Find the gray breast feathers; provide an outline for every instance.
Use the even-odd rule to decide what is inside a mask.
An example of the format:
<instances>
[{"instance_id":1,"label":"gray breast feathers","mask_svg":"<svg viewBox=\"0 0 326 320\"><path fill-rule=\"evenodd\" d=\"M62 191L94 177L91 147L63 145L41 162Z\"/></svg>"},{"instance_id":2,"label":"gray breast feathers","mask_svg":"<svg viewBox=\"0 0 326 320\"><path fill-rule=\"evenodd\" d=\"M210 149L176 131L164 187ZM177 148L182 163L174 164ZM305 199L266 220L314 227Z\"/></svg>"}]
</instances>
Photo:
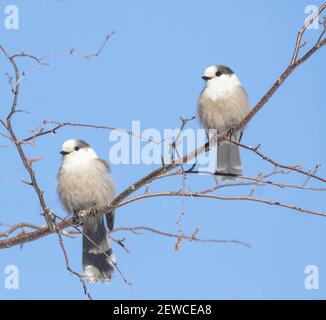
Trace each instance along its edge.
<instances>
[{"instance_id":1,"label":"gray breast feathers","mask_svg":"<svg viewBox=\"0 0 326 320\"><path fill-rule=\"evenodd\" d=\"M231 90L226 94L215 100L210 99L206 94L205 96L205 90L201 93L198 103L198 114L200 121L205 129L216 129L220 132L227 130L238 123L244 118L247 113L249 109L249 104L247 96L245 91L241 86L237 86Z\"/></svg>"},{"instance_id":2,"label":"gray breast feathers","mask_svg":"<svg viewBox=\"0 0 326 320\"><path fill-rule=\"evenodd\" d=\"M94 206L100 206L105 205L112 201L115 195L114 184L112 178L108 175L109 169L107 162L101 159L95 159L90 161L89 165L73 169L65 169L64 165L60 169L58 176L58 185L57 189L60 198L66 211L73 213L82 210L86 210Z\"/></svg>"}]
</instances>

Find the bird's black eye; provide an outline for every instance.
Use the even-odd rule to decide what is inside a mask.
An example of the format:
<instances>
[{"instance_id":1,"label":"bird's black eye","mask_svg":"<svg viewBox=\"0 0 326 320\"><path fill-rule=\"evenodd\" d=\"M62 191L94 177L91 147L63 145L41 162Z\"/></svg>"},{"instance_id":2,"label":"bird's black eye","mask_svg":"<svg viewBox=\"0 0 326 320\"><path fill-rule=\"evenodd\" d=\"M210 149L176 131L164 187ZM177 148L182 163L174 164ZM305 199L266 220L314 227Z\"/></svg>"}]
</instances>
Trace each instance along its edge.
<instances>
[{"instance_id":1,"label":"bird's black eye","mask_svg":"<svg viewBox=\"0 0 326 320\"><path fill-rule=\"evenodd\" d=\"M222 75L223 74L219 71L218 71L214 74L218 77Z\"/></svg>"},{"instance_id":2,"label":"bird's black eye","mask_svg":"<svg viewBox=\"0 0 326 320\"><path fill-rule=\"evenodd\" d=\"M80 149L77 145L74 149L76 151L78 151Z\"/></svg>"}]
</instances>

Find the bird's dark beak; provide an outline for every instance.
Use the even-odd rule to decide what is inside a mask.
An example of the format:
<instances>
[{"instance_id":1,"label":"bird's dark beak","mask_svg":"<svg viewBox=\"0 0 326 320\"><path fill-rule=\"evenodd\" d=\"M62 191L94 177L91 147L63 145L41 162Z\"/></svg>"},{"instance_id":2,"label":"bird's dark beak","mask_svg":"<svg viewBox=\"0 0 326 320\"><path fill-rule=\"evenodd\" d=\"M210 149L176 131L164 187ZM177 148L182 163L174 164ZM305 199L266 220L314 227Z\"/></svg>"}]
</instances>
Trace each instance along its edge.
<instances>
[{"instance_id":1,"label":"bird's dark beak","mask_svg":"<svg viewBox=\"0 0 326 320\"><path fill-rule=\"evenodd\" d=\"M207 76L202 76L201 78L206 81L210 80L212 78Z\"/></svg>"},{"instance_id":2,"label":"bird's dark beak","mask_svg":"<svg viewBox=\"0 0 326 320\"><path fill-rule=\"evenodd\" d=\"M68 154L69 154L69 152L63 151L61 151L60 154L64 156Z\"/></svg>"}]
</instances>

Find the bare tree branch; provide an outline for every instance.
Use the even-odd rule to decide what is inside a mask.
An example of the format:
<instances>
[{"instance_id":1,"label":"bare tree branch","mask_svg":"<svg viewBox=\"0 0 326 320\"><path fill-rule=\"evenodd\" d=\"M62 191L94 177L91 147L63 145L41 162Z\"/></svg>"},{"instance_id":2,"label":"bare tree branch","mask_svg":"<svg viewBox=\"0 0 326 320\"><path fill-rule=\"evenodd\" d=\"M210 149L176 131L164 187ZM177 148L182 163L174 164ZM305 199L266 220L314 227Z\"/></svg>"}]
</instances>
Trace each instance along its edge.
<instances>
[{"instance_id":1,"label":"bare tree branch","mask_svg":"<svg viewBox=\"0 0 326 320\"><path fill-rule=\"evenodd\" d=\"M256 187L270 185L281 188L292 188L315 191L325 191L326 188L307 186L308 182L313 179L325 183L326 179L317 175L319 164L311 171L305 171L299 165L291 166L276 162L259 151L259 146L255 147L248 146L231 140L231 131L226 131L212 138L204 145L184 156L180 157L176 149L181 133L189 119L181 118L182 123L180 132L171 146L172 150L171 163L165 164L138 180L123 191L108 205L101 207L96 207L79 213L80 217L93 215L104 214L115 209L142 199L157 197L179 197L202 198L229 201L248 201L286 208L299 212L325 217L326 213L301 207L297 205L255 197ZM87 54L80 53L72 49L67 52L57 52L41 57L24 52L11 55L0 44L0 50L11 65L14 75L7 74L13 97L10 110L5 119L0 119L0 123L5 131L0 135L14 144L25 169L29 175L30 181L23 182L32 186L36 193L46 221L47 226L39 226L26 222L18 223L0 234L0 249L19 245L39 239L52 233L57 233L59 243L64 255L67 270L78 277L83 287L85 296L90 299L92 298L81 274L75 271L70 267L69 258L64 245L63 235L83 233L79 228L75 226L72 218L63 219L51 211L44 199L43 192L38 183L33 168L33 163L38 159L29 159L24 150L24 144L34 144L37 138L51 134L64 127L79 127L121 131L131 135L136 135L128 130L101 125L97 125L69 122L58 122L45 120L37 129L33 130L31 135L21 139L17 138L12 122L14 115L22 110L16 109L22 80L28 72L20 71L15 59L22 58L27 58L36 62L35 69L48 64L47 60L54 56L78 56L88 60L99 56L113 33L109 33L95 52ZM267 174L260 174L254 177L239 176L240 182L220 184L199 192L193 192L187 184L188 174L197 174L193 166L188 170L183 169L185 164L207 151L222 140L229 140L233 143L256 154L261 159L275 166L274 172ZM326 28L326 18L322 21L323 29L315 44L299 58L300 50L307 46L307 41L302 42L302 38L309 25L326 9L326 2L319 9L302 27L298 33L295 46L290 63L284 71L243 120L232 129L233 133L243 129L263 107L292 73L298 67L306 61L316 52L326 44L325 34ZM185 240L203 243L229 243L238 244L250 247L248 243L237 240L203 239L197 237L198 230L194 231L192 235L187 235L182 232L176 233L171 233L144 226L122 227L112 230L108 235L125 250L129 252L122 239L115 239L111 237L114 232L125 231L140 234L146 231L162 236L176 239L175 249L179 250L181 243ZM153 181L177 175L182 177L182 189L177 191L165 191L150 193L148 187ZM273 181L267 178L277 174L287 174L292 172L305 176L305 181L299 185ZM237 186L248 186L249 192L244 196L224 196L212 193L219 189ZM145 186L145 193L129 197L134 193ZM137 137L142 140L158 144L163 141L158 142L142 137ZM121 272L114 262L116 268L126 283L130 284ZM174 159L174 151L178 154L178 159ZM26 228L35 230L27 233ZM73 227L74 231L64 229ZM105 254L92 240L88 238L94 244ZM52 127L46 129L47 125Z\"/></svg>"},{"instance_id":2,"label":"bare tree branch","mask_svg":"<svg viewBox=\"0 0 326 320\"><path fill-rule=\"evenodd\" d=\"M53 232L54 230L53 220L50 209L48 208L46 204L43 196L43 192L40 188L37 182L34 170L32 168L31 163L26 156L20 143L19 143L12 126L11 120L13 116L17 111L17 103L20 87L20 75L19 70L13 57L0 45L0 49L11 64L14 70L16 82L14 86L12 106L10 111L6 119L5 126L9 134L12 141L15 145L20 157L23 164L25 168L29 174L31 181L30 182L34 189L38 197L41 207L42 207L44 216L48 226Z\"/></svg>"},{"instance_id":3,"label":"bare tree branch","mask_svg":"<svg viewBox=\"0 0 326 320\"><path fill-rule=\"evenodd\" d=\"M248 196L244 197L238 196L221 196L213 194L201 193L185 193L176 191L178 192L160 192L148 194L142 194L126 200L121 202L118 206L123 206L135 201L142 199L155 197L170 196L170 197L175 196L179 196L207 198L213 199L224 200L232 200L236 201L240 200L251 201L271 205L278 206L294 210L301 212L325 217L326 213L311 210L302 208L296 205L289 204L276 201ZM1 249L1 242L0 247Z\"/></svg>"},{"instance_id":4,"label":"bare tree branch","mask_svg":"<svg viewBox=\"0 0 326 320\"><path fill-rule=\"evenodd\" d=\"M261 158L266 161L277 167L290 170L290 171L294 171L304 175L308 178L313 178L322 182L326 182L326 179L315 175L316 172L312 171L313 172L308 172L301 169L300 170L300 165L290 166L285 165L277 162L273 160L259 151L259 149L260 145L259 145L255 147L248 146L230 139L229 141L245 149L249 150L253 152ZM319 168L319 166L316 167Z\"/></svg>"},{"instance_id":5,"label":"bare tree branch","mask_svg":"<svg viewBox=\"0 0 326 320\"><path fill-rule=\"evenodd\" d=\"M143 232L138 232L141 231L148 231L152 233L155 233L162 236L168 237L175 238L179 239L181 237L184 239L191 241L205 243L220 243L239 244L251 249L251 245L249 243L236 240L213 239L205 239L197 238L196 234L199 232L196 229L196 233L189 236L186 235L182 233L183 234L178 234L166 232L149 227L143 226L138 226L136 227L122 227L116 228L110 232L110 234L115 232L122 231L129 231L135 234L143 234Z\"/></svg>"},{"instance_id":6,"label":"bare tree branch","mask_svg":"<svg viewBox=\"0 0 326 320\"><path fill-rule=\"evenodd\" d=\"M93 300L91 295L86 284L84 278L83 280L83 275L80 274L72 269L70 266L69 258L67 252L65 248L63 239L60 233L61 232L57 232L58 237L60 246L64 255L66 267L67 271L71 273L77 277L80 281L83 287L83 290L85 295L89 300Z\"/></svg>"},{"instance_id":7,"label":"bare tree branch","mask_svg":"<svg viewBox=\"0 0 326 320\"><path fill-rule=\"evenodd\" d=\"M229 130L214 137L207 143L182 158L165 165L153 171L130 186L122 192L112 201L110 205L81 212L81 216L103 214L131 201L135 201L134 198L139 199L147 196L137 196L128 200L124 200L130 195L141 188L151 183L151 182L172 170L186 163L206 151L218 142L229 138ZM319 41L306 53L299 59L293 60L279 78L248 114L233 130L235 132L243 129L247 124L268 101L289 76L294 70L309 58L326 43L326 39ZM28 242L49 234L51 230L43 229L20 237L16 237L0 242L0 248L3 248L25 242ZM249 197L231 197L224 200L248 200L285 207L302 212L323 216L325 215L320 212L301 208L294 205L284 204L274 201ZM19 71L12 57L1 47L0 48L12 64L16 72L16 79L19 79ZM290 169L315 178L315 174L305 172L300 169L295 170L294 167L283 166L283 168ZM69 226L68 222L64 221L56 225L60 230ZM34 174L25 157L23 152L21 158L25 160L25 166L31 170L31 178ZM16 105L18 93L16 87L15 92L15 98L13 103L12 112L16 109ZM22 151L21 145L16 138L17 137L10 135L16 142L17 149ZM169 195L179 195L172 192L162 192L156 196ZM223 199L215 195L209 195L205 194L203 197L219 199ZM325 183L325 179L316 176L317 179ZM325 9L324 5L320 8L320 13ZM48 207L43 208L45 213ZM258 150L255 150L257 155L259 155ZM306 23L303 28L307 28ZM261 154L262 158L266 157ZM26 138L31 140L32 138ZM41 196L41 191L39 190Z\"/></svg>"},{"instance_id":8,"label":"bare tree branch","mask_svg":"<svg viewBox=\"0 0 326 320\"><path fill-rule=\"evenodd\" d=\"M302 37L305 32L310 24L312 24L315 19L319 17L320 13L324 11L326 7L326 3L324 3L317 11L317 12L308 19L299 31L298 34L295 47L290 64L294 64L297 60L299 51L306 43L306 42L302 45L301 40L302 42ZM317 44L321 41L325 31L323 31L317 41Z\"/></svg>"},{"instance_id":9,"label":"bare tree branch","mask_svg":"<svg viewBox=\"0 0 326 320\"><path fill-rule=\"evenodd\" d=\"M102 129L112 131L119 131L136 137L142 140L159 145L162 141L155 141L152 139L140 136L129 130L121 128L117 128L103 125L89 124L70 122L60 122L54 121L44 120L42 124L38 128L37 130L34 130L33 135L25 138L19 141L21 143L27 143L31 141L35 141L39 137L50 134L54 134L60 129L66 127L80 127L98 129ZM54 125L54 127L48 130L45 130L45 125Z\"/></svg>"}]
</instances>

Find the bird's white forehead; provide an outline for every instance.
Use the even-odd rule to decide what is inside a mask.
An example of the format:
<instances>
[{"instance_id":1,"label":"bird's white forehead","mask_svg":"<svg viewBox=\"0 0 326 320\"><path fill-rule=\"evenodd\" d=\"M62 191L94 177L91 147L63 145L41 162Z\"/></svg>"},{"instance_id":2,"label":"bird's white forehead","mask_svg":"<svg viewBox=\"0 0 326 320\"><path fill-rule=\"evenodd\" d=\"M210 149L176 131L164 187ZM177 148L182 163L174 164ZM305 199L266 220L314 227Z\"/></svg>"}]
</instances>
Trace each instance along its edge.
<instances>
[{"instance_id":1,"label":"bird's white forehead","mask_svg":"<svg viewBox=\"0 0 326 320\"><path fill-rule=\"evenodd\" d=\"M65 151L71 150L74 149L74 148L77 144L77 140L73 139L68 139L70 140L65 141L62 146L62 150Z\"/></svg>"},{"instance_id":2,"label":"bird's white forehead","mask_svg":"<svg viewBox=\"0 0 326 320\"><path fill-rule=\"evenodd\" d=\"M217 72L217 67L214 65L207 67L204 72L204 76L211 77L215 76L216 70Z\"/></svg>"}]
</instances>

